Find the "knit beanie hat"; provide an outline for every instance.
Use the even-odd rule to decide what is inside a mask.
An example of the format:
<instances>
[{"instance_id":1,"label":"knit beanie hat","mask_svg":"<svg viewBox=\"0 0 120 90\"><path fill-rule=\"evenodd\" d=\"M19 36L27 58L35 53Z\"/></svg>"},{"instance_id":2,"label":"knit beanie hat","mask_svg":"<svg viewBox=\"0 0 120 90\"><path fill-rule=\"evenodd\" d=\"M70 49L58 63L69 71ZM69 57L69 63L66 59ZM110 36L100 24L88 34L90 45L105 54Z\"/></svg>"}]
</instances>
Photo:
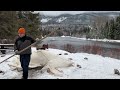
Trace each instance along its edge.
<instances>
[{"instance_id":1,"label":"knit beanie hat","mask_svg":"<svg viewBox=\"0 0 120 90\"><path fill-rule=\"evenodd\" d=\"M18 31L19 34L25 34L25 29L24 28L20 28Z\"/></svg>"}]
</instances>

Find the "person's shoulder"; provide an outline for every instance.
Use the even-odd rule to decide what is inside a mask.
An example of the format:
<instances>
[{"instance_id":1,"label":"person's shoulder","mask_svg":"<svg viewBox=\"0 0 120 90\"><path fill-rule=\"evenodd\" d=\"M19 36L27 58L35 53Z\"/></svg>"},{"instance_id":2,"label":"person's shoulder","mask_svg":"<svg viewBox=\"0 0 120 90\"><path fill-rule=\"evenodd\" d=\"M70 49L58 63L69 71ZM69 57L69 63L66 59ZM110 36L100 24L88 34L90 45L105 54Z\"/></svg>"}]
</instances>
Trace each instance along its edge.
<instances>
[{"instance_id":1,"label":"person's shoulder","mask_svg":"<svg viewBox=\"0 0 120 90\"><path fill-rule=\"evenodd\" d=\"M34 39L32 37L27 35L26 38L29 39Z\"/></svg>"},{"instance_id":2,"label":"person's shoulder","mask_svg":"<svg viewBox=\"0 0 120 90\"><path fill-rule=\"evenodd\" d=\"M21 38L18 36L17 36L15 37L15 41L17 41Z\"/></svg>"},{"instance_id":3,"label":"person's shoulder","mask_svg":"<svg viewBox=\"0 0 120 90\"><path fill-rule=\"evenodd\" d=\"M26 38L33 38L30 36L26 35Z\"/></svg>"}]
</instances>

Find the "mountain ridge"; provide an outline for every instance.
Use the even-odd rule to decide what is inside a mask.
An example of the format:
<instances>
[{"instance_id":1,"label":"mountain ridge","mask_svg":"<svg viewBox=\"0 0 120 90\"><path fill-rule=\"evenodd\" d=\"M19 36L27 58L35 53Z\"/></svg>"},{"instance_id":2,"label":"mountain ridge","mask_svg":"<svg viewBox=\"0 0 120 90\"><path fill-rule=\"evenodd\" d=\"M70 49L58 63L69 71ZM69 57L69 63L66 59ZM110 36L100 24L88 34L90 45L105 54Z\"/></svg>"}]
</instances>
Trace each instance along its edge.
<instances>
[{"instance_id":1,"label":"mountain ridge","mask_svg":"<svg viewBox=\"0 0 120 90\"><path fill-rule=\"evenodd\" d=\"M83 13L72 15L74 14L63 14L56 16L41 15L42 19L42 21L41 19L42 24L89 24L93 21L95 21L93 20L97 17L102 17L110 19L116 18L115 17L120 15L120 12L100 12L102 13L98 12L97 13L93 12L90 13L90 12L87 13Z\"/></svg>"}]
</instances>

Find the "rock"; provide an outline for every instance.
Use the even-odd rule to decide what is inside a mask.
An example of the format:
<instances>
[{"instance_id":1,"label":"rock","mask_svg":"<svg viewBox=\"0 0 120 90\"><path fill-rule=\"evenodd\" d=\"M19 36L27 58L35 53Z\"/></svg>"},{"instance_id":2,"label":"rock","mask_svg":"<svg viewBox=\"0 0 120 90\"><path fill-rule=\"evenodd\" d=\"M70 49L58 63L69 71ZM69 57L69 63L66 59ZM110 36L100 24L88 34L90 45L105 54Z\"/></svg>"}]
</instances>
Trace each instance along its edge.
<instances>
[{"instance_id":1,"label":"rock","mask_svg":"<svg viewBox=\"0 0 120 90\"><path fill-rule=\"evenodd\" d=\"M58 54L61 55L63 54Z\"/></svg>"},{"instance_id":2,"label":"rock","mask_svg":"<svg viewBox=\"0 0 120 90\"><path fill-rule=\"evenodd\" d=\"M1 70L0 69L0 73L5 74L5 72Z\"/></svg>"},{"instance_id":3,"label":"rock","mask_svg":"<svg viewBox=\"0 0 120 90\"><path fill-rule=\"evenodd\" d=\"M116 74L120 75L120 73L118 69L114 69L114 74Z\"/></svg>"},{"instance_id":4,"label":"rock","mask_svg":"<svg viewBox=\"0 0 120 90\"><path fill-rule=\"evenodd\" d=\"M0 72L1 73L2 73L1 69Z\"/></svg>"},{"instance_id":5,"label":"rock","mask_svg":"<svg viewBox=\"0 0 120 90\"><path fill-rule=\"evenodd\" d=\"M2 55L0 56L3 57L6 55L4 54Z\"/></svg>"},{"instance_id":6,"label":"rock","mask_svg":"<svg viewBox=\"0 0 120 90\"><path fill-rule=\"evenodd\" d=\"M68 55L68 53L64 53L64 55Z\"/></svg>"},{"instance_id":7,"label":"rock","mask_svg":"<svg viewBox=\"0 0 120 90\"><path fill-rule=\"evenodd\" d=\"M88 58L86 57L83 59L88 60Z\"/></svg>"},{"instance_id":8,"label":"rock","mask_svg":"<svg viewBox=\"0 0 120 90\"><path fill-rule=\"evenodd\" d=\"M77 67L82 68L80 64L79 66L77 63Z\"/></svg>"},{"instance_id":9,"label":"rock","mask_svg":"<svg viewBox=\"0 0 120 90\"><path fill-rule=\"evenodd\" d=\"M70 60L74 60L72 58L68 58Z\"/></svg>"}]
</instances>

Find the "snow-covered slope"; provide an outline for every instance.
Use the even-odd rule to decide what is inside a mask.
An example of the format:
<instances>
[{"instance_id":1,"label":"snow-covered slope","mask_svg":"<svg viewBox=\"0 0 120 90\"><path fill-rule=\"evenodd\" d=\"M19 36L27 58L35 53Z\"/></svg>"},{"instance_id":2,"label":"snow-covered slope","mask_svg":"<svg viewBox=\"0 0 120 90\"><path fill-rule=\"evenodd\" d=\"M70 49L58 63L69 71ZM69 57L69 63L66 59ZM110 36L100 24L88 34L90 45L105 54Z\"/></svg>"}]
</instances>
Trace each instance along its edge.
<instances>
[{"instance_id":1,"label":"snow-covered slope","mask_svg":"<svg viewBox=\"0 0 120 90\"><path fill-rule=\"evenodd\" d=\"M57 76L47 72L47 71L42 73L41 70L29 70L29 79L120 79L120 76L116 74L114 74L114 69L120 69L120 61L117 59L110 58L108 57L104 57L97 55L90 54L84 53L71 53L61 50L49 48L47 51L51 53L53 53L62 57L67 58L73 62L74 62L74 65L70 67L63 68L59 68L60 73L61 71L61 76ZM13 72L10 68L8 64L12 61L12 58L8 60L8 61L1 64L0 65L0 70L2 71L4 71L0 73L0 79L11 79L15 77L15 76L20 77L22 73L22 72L19 73L13 70ZM10 56L11 54L7 55L3 57L0 57L0 61L1 61ZM35 50L34 48L31 50Z\"/></svg>"},{"instance_id":2,"label":"snow-covered slope","mask_svg":"<svg viewBox=\"0 0 120 90\"><path fill-rule=\"evenodd\" d=\"M47 21L51 20L51 18L44 18L46 19L42 19L41 22L44 23L49 22Z\"/></svg>"},{"instance_id":3,"label":"snow-covered slope","mask_svg":"<svg viewBox=\"0 0 120 90\"><path fill-rule=\"evenodd\" d=\"M68 18L66 17L62 17L60 18L55 22L61 23L59 22L61 22L65 20L66 19Z\"/></svg>"},{"instance_id":4,"label":"snow-covered slope","mask_svg":"<svg viewBox=\"0 0 120 90\"><path fill-rule=\"evenodd\" d=\"M107 19L107 18L112 19L117 17L118 15L119 17L119 12L103 12L105 13L101 12L102 13L98 12L100 13L96 12L97 13L93 12L95 13L91 12L86 13L88 12L84 13L78 14L73 15L71 14L62 14L58 16L46 16L42 15L41 18L42 16L42 22L45 24L90 24L88 25L92 24L93 21L94 23L95 18L98 17L103 17ZM50 21L49 19L50 17ZM45 23L44 21L45 19Z\"/></svg>"}]
</instances>

